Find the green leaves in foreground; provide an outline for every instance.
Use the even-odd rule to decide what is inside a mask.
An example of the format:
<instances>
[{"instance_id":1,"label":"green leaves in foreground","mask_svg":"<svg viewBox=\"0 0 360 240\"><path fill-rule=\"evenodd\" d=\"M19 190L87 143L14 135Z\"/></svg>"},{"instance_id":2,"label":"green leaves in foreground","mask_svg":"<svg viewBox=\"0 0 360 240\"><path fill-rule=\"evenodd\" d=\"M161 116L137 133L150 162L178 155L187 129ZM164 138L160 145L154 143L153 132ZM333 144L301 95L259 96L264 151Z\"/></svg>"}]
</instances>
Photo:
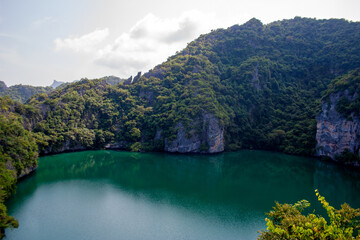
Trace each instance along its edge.
<instances>
[{"instance_id":1,"label":"green leaves in foreground","mask_svg":"<svg viewBox=\"0 0 360 240\"><path fill-rule=\"evenodd\" d=\"M17 228L19 224L17 220L16 219L12 217L7 215L7 210L5 204L4 206L4 201L8 196L9 198L10 194L14 192L15 188L16 179L14 171L6 169L6 167L4 163L0 163L0 239L2 239L5 235L5 229L10 227L11 228Z\"/></svg>"},{"instance_id":2,"label":"green leaves in foreground","mask_svg":"<svg viewBox=\"0 0 360 240\"><path fill-rule=\"evenodd\" d=\"M0 203L0 239L2 239L5 235L5 229L10 227L11 228L16 228L19 226L18 221L14 218L10 216L7 215L6 210L7 210L5 205L1 202Z\"/></svg>"},{"instance_id":3,"label":"green leaves in foreground","mask_svg":"<svg viewBox=\"0 0 360 240\"><path fill-rule=\"evenodd\" d=\"M273 210L268 213L267 212L268 218L265 219L267 223L267 231L261 231L261 234L258 239L262 240L269 239L345 239L360 239L360 209L353 209L348 204L344 203L339 210L329 205L325 198L318 193L318 190L315 190L318 199L327 212L330 222L328 223L323 217L313 214L303 215L302 213L304 209L310 206L310 203L306 200L301 200L294 204L281 204L277 203Z\"/></svg>"}]
</instances>

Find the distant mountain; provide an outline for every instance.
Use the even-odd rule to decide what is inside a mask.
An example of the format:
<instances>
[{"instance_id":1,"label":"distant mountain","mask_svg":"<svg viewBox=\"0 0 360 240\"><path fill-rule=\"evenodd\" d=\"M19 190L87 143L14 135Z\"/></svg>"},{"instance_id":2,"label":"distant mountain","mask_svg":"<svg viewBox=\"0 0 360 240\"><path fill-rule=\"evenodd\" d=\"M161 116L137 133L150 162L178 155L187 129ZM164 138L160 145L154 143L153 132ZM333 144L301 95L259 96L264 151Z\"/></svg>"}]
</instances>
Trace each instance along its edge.
<instances>
[{"instance_id":1,"label":"distant mountain","mask_svg":"<svg viewBox=\"0 0 360 240\"><path fill-rule=\"evenodd\" d=\"M65 83L65 82L54 80L52 84L49 86L55 89L59 86Z\"/></svg>"},{"instance_id":2,"label":"distant mountain","mask_svg":"<svg viewBox=\"0 0 360 240\"><path fill-rule=\"evenodd\" d=\"M115 76L107 76L100 78L102 79L107 80L105 81L111 85L116 85L120 83L120 82L124 82L126 80ZM59 87L62 88L63 88L69 84L70 84L70 82L65 82L54 80L52 84L50 86L55 89ZM74 80L72 83L80 81L78 80ZM0 87L1 89L1 85Z\"/></svg>"},{"instance_id":3,"label":"distant mountain","mask_svg":"<svg viewBox=\"0 0 360 240\"><path fill-rule=\"evenodd\" d=\"M6 85L3 81L0 81L0 97L5 96L10 96L10 98L14 100L19 102L24 103L32 96L39 93L49 93L53 91L55 89L60 89L64 88L71 83L65 82L54 80L52 84L48 87L36 87L28 85L23 85L21 84L8 87ZM120 83L125 81L125 79L122 79L118 77L112 76L106 76L102 78L100 78L105 80L108 84L112 85L116 85ZM72 83L80 81L78 80L74 80Z\"/></svg>"},{"instance_id":4,"label":"distant mountain","mask_svg":"<svg viewBox=\"0 0 360 240\"><path fill-rule=\"evenodd\" d=\"M5 83L2 81L0 81L0 96L10 96L10 98L14 100L22 103L26 102L29 98L35 94L42 93L49 93L54 90L52 87L37 87L26 85L16 85L9 87L7 87Z\"/></svg>"}]
</instances>

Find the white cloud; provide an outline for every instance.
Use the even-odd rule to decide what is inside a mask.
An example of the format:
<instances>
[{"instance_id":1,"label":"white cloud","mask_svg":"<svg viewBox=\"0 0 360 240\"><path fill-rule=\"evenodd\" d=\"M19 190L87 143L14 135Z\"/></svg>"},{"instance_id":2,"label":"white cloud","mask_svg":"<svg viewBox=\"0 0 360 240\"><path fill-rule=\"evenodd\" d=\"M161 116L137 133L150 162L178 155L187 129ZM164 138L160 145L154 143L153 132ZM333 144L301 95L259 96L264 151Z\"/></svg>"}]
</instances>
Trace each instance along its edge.
<instances>
[{"instance_id":1,"label":"white cloud","mask_svg":"<svg viewBox=\"0 0 360 240\"><path fill-rule=\"evenodd\" d=\"M106 29L98 29L92 32L82 36L78 37L71 37L64 39L57 38L54 42L55 42L55 49L58 51L66 49L68 49L72 50L76 52L95 52L99 49L100 43L101 43L108 37L109 33L109 28L104 28Z\"/></svg>"},{"instance_id":2,"label":"white cloud","mask_svg":"<svg viewBox=\"0 0 360 240\"><path fill-rule=\"evenodd\" d=\"M168 43L179 42L177 41L187 40L195 34L199 28L201 23L197 16L204 15L197 11L193 11L191 12L187 12L183 14L179 18L167 19L162 19L153 15L154 14L149 14L139 21L135 25L130 31L131 38L136 39L150 38L155 40L162 41Z\"/></svg>"},{"instance_id":3,"label":"white cloud","mask_svg":"<svg viewBox=\"0 0 360 240\"><path fill-rule=\"evenodd\" d=\"M184 12L179 18L161 18L151 14L147 15L133 26L130 31L121 35L111 44L100 50L95 61L98 64L106 66L114 69L118 69L121 74L129 75L138 71L146 71L165 60L171 55L185 47L186 43L194 39L202 33L210 31L212 23L212 15L208 14L204 14L198 11Z\"/></svg>"},{"instance_id":4,"label":"white cloud","mask_svg":"<svg viewBox=\"0 0 360 240\"><path fill-rule=\"evenodd\" d=\"M140 20L127 32L123 33L119 36L111 36L115 39L111 44L106 44L104 40L109 34L109 29L98 30L79 37L71 37L64 39L57 38L55 41L56 50L70 49L76 52L86 52L92 54L93 62L98 65L107 67L118 72L122 76L128 76L139 71L146 71L165 60L171 55L175 54L175 52L183 49L187 43L193 40L201 34L209 32L212 29L219 27L227 26L227 22L217 20L215 14L206 14L194 10L186 12L175 18L161 18L150 13Z\"/></svg>"}]
</instances>

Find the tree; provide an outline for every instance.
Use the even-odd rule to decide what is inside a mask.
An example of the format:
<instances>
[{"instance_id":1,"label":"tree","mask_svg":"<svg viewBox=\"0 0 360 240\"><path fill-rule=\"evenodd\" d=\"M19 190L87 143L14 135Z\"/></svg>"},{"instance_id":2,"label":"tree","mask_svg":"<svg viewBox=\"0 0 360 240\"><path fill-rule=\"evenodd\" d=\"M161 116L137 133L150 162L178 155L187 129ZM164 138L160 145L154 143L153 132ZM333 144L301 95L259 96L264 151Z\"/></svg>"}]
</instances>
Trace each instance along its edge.
<instances>
[{"instance_id":1,"label":"tree","mask_svg":"<svg viewBox=\"0 0 360 240\"><path fill-rule=\"evenodd\" d=\"M360 209L353 209L348 204L344 203L339 210L329 205L325 198L319 194L318 190L315 190L318 199L327 212L330 222L329 224L324 217L312 213L305 216L302 213L304 209L310 206L310 203L306 200L301 200L294 204L280 204L276 202L276 206L267 214L268 218L265 219L267 227L267 231L261 231L258 240L277 239L331 239L360 239Z\"/></svg>"}]
</instances>

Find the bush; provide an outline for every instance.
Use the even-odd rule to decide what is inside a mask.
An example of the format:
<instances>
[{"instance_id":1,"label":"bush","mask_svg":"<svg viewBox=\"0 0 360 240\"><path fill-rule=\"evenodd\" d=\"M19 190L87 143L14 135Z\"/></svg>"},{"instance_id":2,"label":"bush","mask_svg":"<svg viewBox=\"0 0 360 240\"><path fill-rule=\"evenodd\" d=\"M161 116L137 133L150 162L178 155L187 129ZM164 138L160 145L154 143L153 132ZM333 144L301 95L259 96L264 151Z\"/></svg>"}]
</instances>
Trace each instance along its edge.
<instances>
[{"instance_id":1,"label":"bush","mask_svg":"<svg viewBox=\"0 0 360 240\"><path fill-rule=\"evenodd\" d=\"M257 238L260 240L275 239L330 239L360 239L360 209L353 209L347 203L343 204L339 210L329 205L325 198L319 194L317 190L315 190L318 199L327 212L330 222L329 224L324 217L316 215L313 213L305 216L302 213L304 209L310 206L309 202L305 200L301 200L294 204L281 204L277 203L273 210L266 214L269 216L265 220L267 223L267 231L260 231L261 235Z\"/></svg>"},{"instance_id":2,"label":"bush","mask_svg":"<svg viewBox=\"0 0 360 240\"><path fill-rule=\"evenodd\" d=\"M349 149L345 149L341 154L336 156L335 159L338 161L345 163L351 163L360 162L360 158L359 155L356 154L351 152L350 151Z\"/></svg>"}]
</instances>

